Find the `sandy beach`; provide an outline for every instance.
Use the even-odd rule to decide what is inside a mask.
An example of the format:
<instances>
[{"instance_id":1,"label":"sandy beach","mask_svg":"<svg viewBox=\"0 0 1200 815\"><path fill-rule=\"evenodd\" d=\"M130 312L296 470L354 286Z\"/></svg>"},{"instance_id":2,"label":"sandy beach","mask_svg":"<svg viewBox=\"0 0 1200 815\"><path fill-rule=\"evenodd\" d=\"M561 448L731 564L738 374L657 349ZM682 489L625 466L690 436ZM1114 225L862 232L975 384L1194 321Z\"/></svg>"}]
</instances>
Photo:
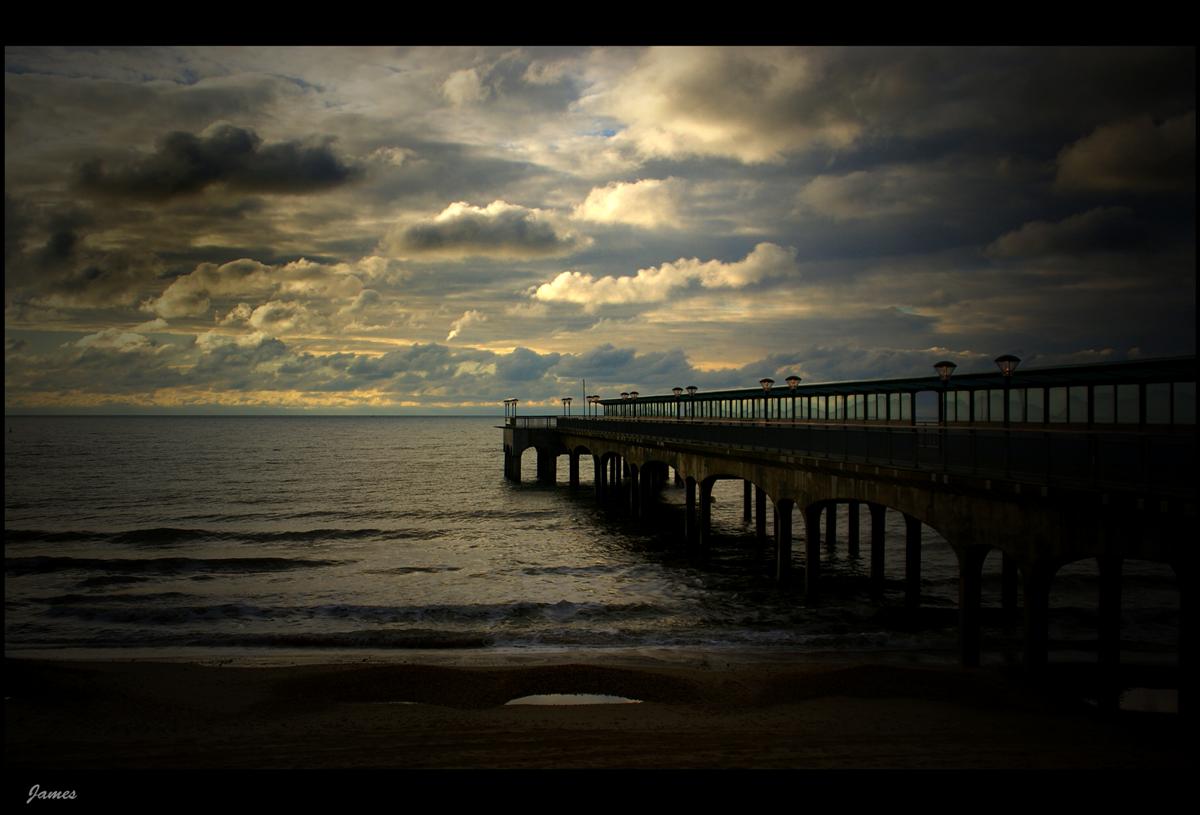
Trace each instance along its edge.
<instances>
[{"instance_id":1,"label":"sandy beach","mask_svg":"<svg viewBox=\"0 0 1200 815\"><path fill-rule=\"evenodd\" d=\"M5 659L5 765L10 770L321 768L431 769L436 768L797 768L801 769L932 768L1182 768L1190 763L1179 715L1102 713L1034 686L1007 670L869 664L730 662L691 663L594 655L576 658L493 660L493 664L416 663L298 664L279 666L114 660L82 662ZM506 705L512 699L534 694L602 694L638 700L638 704Z\"/></svg>"}]
</instances>

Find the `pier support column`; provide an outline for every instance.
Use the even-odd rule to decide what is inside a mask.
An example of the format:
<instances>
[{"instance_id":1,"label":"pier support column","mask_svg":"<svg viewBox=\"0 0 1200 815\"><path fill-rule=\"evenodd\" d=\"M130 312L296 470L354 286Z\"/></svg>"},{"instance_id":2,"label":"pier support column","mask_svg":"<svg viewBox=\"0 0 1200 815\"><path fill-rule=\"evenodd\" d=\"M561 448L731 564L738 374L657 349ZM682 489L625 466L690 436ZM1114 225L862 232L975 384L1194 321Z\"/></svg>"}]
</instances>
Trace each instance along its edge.
<instances>
[{"instance_id":1,"label":"pier support column","mask_svg":"<svg viewBox=\"0 0 1200 815\"><path fill-rule=\"evenodd\" d=\"M870 576L871 595L877 601L882 598L884 586L885 546L885 527L886 507L881 504L869 503L868 507L871 518L871 533Z\"/></svg>"},{"instance_id":2,"label":"pier support column","mask_svg":"<svg viewBox=\"0 0 1200 815\"><path fill-rule=\"evenodd\" d=\"M792 511L793 503L789 500L784 500L776 505L776 522L775 526L776 544L776 579L778 583L783 584L787 583L790 577L792 546Z\"/></svg>"},{"instance_id":3,"label":"pier support column","mask_svg":"<svg viewBox=\"0 0 1200 815\"><path fill-rule=\"evenodd\" d=\"M829 501L826 505L826 519L825 542L826 550L832 553L835 549L836 539L836 527L837 505L835 501Z\"/></svg>"},{"instance_id":4,"label":"pier support column","mask_svg":"<svg viewBox=\"0 0 1200 815\"><path fill-rule=\"evenodd\" d=\"M1025 667L1028 672L1036 674L1045 670L1048 660L1048 637L1049 595L1054 569L1042 564L1027 565L1022 569L1024 610L1024 627Z\"/></svg>"},{"instance_id":5,"label":"pier support column","mask_svg":"<svg viewBox=\"0 0 1200 815\"><path fill-rule=\"evenodd\" d=\"M743 480L743 519L745 523L749 523L752 518L752 483L748 480Z\"/></svg>"},{"instance_id":6,"label":"pier support column","mask_svg":"<svg viewBox=\"0 0 1200 815\"><path fill-rule=\"evenodd\" d=\"M579 486L579 456L576 452L569 453L569 487L576 490Z\"/></svg>"},{"instance_id":7,"label":"pier support column","mask_svg":"<svg viewBox=\"0 0 1200 815\"><path fill-rule=\"evenodd\" d=\"M551 451L540 449L537 449L537 479L539 483L553 485L556 480L556 455Z\"/></svg>"},{"instance_id":8,"label":"pier support column","mask_svg":"<svg viewBox=\"0 0 1200 815\"><path fill-rule=\"evenodd\" d=\"M860 501L850 501L848 505L848 525L847 548L849 557L854 558L858 558L860 550L860 540L859 529Z\"/></svg>"},{"instance_id":9,"label":"pier support column","mask_svg":"<svg viewBox=\"0 0 1200 815\"><path fill-rule=\"evenodd\" d=\"M1098 657L1100 673L1100 697L1098 701L1102 708L1116 711L1119 707L1121 689L1120 674L1120 620L1122 596L1121 583L1123 560L1117 554L1098 557L1099 575L1099 603Z\"/></svg>"},{"instance_id":10,"label":"pier support column","mask_svg":"<svg viewBox=\"0 0 1200 815\"><path fill-rule=\"evenodd\" d=\"M921 582L921 521L915 517L905 514L906 534L906 565L905 588L905 607L914 609L920 606Z\"/></svg>"},{"instance_id":11,"label":"pier support column","mask_svg":"<svg viewBox=\"0 0 1200 815\"><path fill-rule=\"evenodd\" d=\"M631 517L636 518L641 517L640 498L642 475L636 465L629 464L629 504L628 506Z\"/></svg>"},{"instance_id":12,"label":"pier support column","mask_svg":"<svg viewBox=\"0 0 1200 815\"><path fill-rule=\"evenodd\" d=\"M696 509L696 483L694 479L688 478L685 484L685 541L686 547L689 551L698 546L699 540L698 520Z\"/></svg>"},{"instance_id":13,"label":"pier support column","mask_svg":"<svg viewBox=\"0 0 1200 815\"><path fill-rule=\"evenodd\" d=\"M602 503L606 499L607 485L607 463L603 461L601 457L593 455L595 497L597 501Z\"/></svg>"},{"instance_id":14,"label":"pier support column","mask_svg":"<svg viewBox=\"0 0 1200 815\"><path fill-rule=\"evenodd\" d=\"M979 667L981 654L981 616L980 611L981 601L982 567L990 548L986 546L969 546L956 552L959 564L959 640L961 665L965 667Z\"/></svg>"},{"instance_id":15,"label":"pier support column","mask_svg":"<svg viewBox=\"0 0 1200 815\"><path fill-rule=\"evenodd\" d=\"M755 530L757 542L760 546L766 539L766 493L761 487L755 486Z\"/></svg>"},{"instance_id":16,"label":"pier support column","mask_svg":"<svg viewBox=\"0 0 1200 815\"><path fill-rule=\"evenodd\" d=\"M519 483L521 480L521 454L514 451L510 451L509 456L509 460L508 477L512 480Z\"/></svg>"},{"instance_id":17,"label":"pier support column","mask_svg":"<svg viewBox=\"0 0 1200 815\"><path fill-rule=\"evenodd\" d=\"M806 540L805 547L805 572L804 585L807 603L813 602L817 598L820 567L821 544L820 539L820 527L821 505L815 504L805 508L804 515Z\"/></svg>"},{"instance_id":18,"label":"pier support column","mask_svg":"<svg viewBox=\"0 0 1200 815\"><path fill-rule=\"evenodd\" d=\"M698 529L699 553L701 557L706 557L711 546L711 510L713 481L706 481L700 484L699 499L699 518Z\"/></svg>"},{"instance_id":19,"label":"pier support column","mask_svg":"<svg viewBox=\"0 0 1200 815\"><path fill-rule=\"evenodd\" d=\"M1018 571L1015 559L1005 551L1002 555L1001 578L1001 606L1006 623L1013 623L1016 617L1018 584Z\"/></svg>"}]
</instances>

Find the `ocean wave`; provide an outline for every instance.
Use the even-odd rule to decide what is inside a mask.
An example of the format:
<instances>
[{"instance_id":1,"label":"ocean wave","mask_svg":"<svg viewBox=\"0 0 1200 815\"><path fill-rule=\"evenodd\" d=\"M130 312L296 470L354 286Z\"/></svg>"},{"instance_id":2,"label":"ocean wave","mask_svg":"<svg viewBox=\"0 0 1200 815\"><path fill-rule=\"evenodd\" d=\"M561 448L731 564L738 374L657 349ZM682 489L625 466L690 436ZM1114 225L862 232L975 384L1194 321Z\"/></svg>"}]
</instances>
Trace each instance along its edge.
<instances>
[{"instance_id":1,"label":"ocean wave","mask_svg":"<svg viewBox=\"0 0 1200 815\"><path fill-rule=\"evenodd\" d=\"M336 566L347 561L264 557L252 558L212 558L206 559L177 557L140 559L120 558L115 559L34 556L30 557L5 558L5 571L7 575L18 576L73 571L117 572L122 574L145 572L167 575L193 573L236 573L273 572L297 569Z\"/></svg>"},{"instance_id":2,"label":"ocean wave","mask_svg":"<svg viewBox=\"0 0 1200 815\"><path fill-rule=\"evenodd\" d=\"M172 592L155 595L110 595L97 598L84 595L63 595L39 600L51 607L44 613L52 617L121 624L174 625L190 622L237 620L269 620L276 624L301 620L343 620L381 624L422 623L504 625L518 626L548 622L560 626L582 621L618 622L661 617L669 612L652 604L558 603L477 604L432 606L382 606L339 603L313 606L261 606L248 603L225 603L198 605L147 605L150 600L181 599L195 596Z\"/></svg>"},{"instance_id":3,"label":"ocean wave","mask_svg":"<svg viewBox=\"0 0 1200 815\"><path fill-rule=\"evenodd\" d=\"M532 566L521 569L521 573L532 576L539 575L575 575L584 576L613 573L619 569L613 564L598 563L585 566Z\"/></svg>"},{"instance_id":4,"label":"ocean wave","mask_svg":"<svg viewBox=\"0 0 1200 815\"><path fill-rule=\"evenodd\" d=\"M198 541L230 541L254 544L267 543L371 539L375 540L408 539L429 540L447 535L446 529L384 528L339 528L335 527L287 530L242 530L166 527L153 527L105 532L82 530L5 530L5 538L7 543L54 543L87 541L125 545L163 546Z\"/></svg>"},{"instance_id":5,"label":"ocean wave","mask_svg":"<svg viewBox=\"0 0 1200 815\"><path fill-rule=\"evenodd\" d=\"M384 569L367 570L363 573L369 574L386 575L402 575L416 573L437 573L461 571L463 567L442 565L425 567L419 566L402 566Z\"/></svg>"}]
</instances>

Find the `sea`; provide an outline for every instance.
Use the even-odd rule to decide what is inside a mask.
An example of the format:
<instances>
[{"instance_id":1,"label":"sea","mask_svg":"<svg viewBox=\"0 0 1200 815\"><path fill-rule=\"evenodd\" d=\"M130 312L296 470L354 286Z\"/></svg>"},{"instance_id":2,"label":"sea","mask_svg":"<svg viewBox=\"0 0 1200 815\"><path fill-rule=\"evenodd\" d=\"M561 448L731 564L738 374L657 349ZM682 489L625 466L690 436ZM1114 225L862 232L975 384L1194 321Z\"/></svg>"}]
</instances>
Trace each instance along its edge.
<instances>
[{"instance_id":1,"label":"sea","mask_svg":"<svg viewBox=\"0 0 1200 815\"><path fill-rule=\"evenodd\" d=\"M742 519L742 482L722 480L715 488L711 557L700 563L683 548L683 489L667 485L650 520L636 521L595 501L590 460L581 464L581 488L570 489L563 455L556 486L537 486L533 450L525 454L522 484L504 479L500 417L288 416L8 416L5 420L4 520L6 656L136 656L205 660L231 655L346 660L428 653L586 654L629 649L646 653L682 652L703 659L726 657L868 658L953 664L957 658L957 565L951 549L931 528L923 531L921 610L904 613L904 523L898 512L887 512L886 591L879 604L869 593L869 515L863 507L860 552L849 550L845 507L839 508L837 544L822 553L823 598L809 605L798 580L780 587L773 578L772 551L756 545L753 526ZM1125 566L1122 659L1177 660L1179 599L1173 572L1161 564L1128 562ZM1097 583L1094 562L1062 568L1052 593L1051 659L1096 660ZM1000 554L985 563L984 663L1020 662L1021 620L1000 613ZM796 518L795 573L803 567L802 525Z\"/></svg>"}]
</instances>

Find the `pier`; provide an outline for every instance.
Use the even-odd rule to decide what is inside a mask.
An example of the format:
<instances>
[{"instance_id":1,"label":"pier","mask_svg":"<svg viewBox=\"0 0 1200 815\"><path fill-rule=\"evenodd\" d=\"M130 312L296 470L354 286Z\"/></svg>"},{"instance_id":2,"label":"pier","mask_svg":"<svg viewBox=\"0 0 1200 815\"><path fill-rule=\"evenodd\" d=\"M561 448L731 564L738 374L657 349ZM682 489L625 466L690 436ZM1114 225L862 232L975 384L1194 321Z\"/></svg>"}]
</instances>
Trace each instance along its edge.
<instances>
[{"instance_id":1,"label":"pier","mask_svg":"<svg viewBox=\"0 0 1200 815\"><path fill-rule=\"evenodd\" d=\"M536 448L538 482L555 482L558 456L569 456L569 484L578 487L580 462L591 459L595 497L636 519L647 517L661 488L672 482L686 491L680 545L702 558L711 544L712 485L725 478L743 481L743 518L754 521L756 539L766 541L768 517L773 521L774 573L780 583L798 584L809 604L821 601L821 544L832 545L836 512L849 512L847 547L857 553L862 515L866 514L872 593L882 592L885 512L901 512L905 522L905 605L919 605L922 526L936 530L953 549L959 568L959 634L961 663L979 665L981 573L985 557L995 549L1003 558L1002 607L1013 614L1023 608L1024 663L1032 673L1047 665L1049 597L1055 573L1066 564L1094 558L1099 570L1099 661L1114 668L1119 661L1122 563L1133 558L1169 564L1179 585L1181 616L1194 570L1196 512L1195 357L1017 370L1016 357L1001 357L998 372L953 376L953 364L939 364L938 376L806 385L793 376L783 388L766 378L758 389L701 392L694 386L655 396L589 397L583 415L517 416L517 399L505 402L505 477L521 481L521 453ZM1180 666L1184 666L1192 626L1180 621Z\"/></svg>"}]
</instances>

